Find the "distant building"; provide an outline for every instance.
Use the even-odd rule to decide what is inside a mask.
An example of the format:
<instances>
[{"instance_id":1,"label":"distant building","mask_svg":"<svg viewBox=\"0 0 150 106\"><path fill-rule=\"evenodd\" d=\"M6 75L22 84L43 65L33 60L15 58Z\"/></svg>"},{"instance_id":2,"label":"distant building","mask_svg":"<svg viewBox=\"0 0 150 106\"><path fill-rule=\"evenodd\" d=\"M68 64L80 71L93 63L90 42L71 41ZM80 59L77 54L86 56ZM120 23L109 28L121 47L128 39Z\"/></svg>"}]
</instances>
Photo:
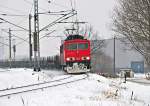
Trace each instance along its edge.
<instances>
[{"instance_id":1,"label":"distant building","mask_svg":"<svg viewBox=\"0 0 150 106\"><path fill-rule=\"evenodd\" d=\"M140 53L133 49L131 49L131 47L126 45L123 41L122 43L122 39L115 39L115 60L116 72L119 72L120 69L125 68L132 68L134 72L141 73L148 71L150 71L148 67L144 63L144 58ZM108 39L106 40L105 41L105 45L101 50L101 52L99 52L93 55L93 58L92 63L94 67L94 70L101 73L102 71L102 73L106 72L110 73L114 73L114 68L113 70L114 64L114 39ZM130 43L129 41L128 43Z\"/></svg>"}]
</instances>

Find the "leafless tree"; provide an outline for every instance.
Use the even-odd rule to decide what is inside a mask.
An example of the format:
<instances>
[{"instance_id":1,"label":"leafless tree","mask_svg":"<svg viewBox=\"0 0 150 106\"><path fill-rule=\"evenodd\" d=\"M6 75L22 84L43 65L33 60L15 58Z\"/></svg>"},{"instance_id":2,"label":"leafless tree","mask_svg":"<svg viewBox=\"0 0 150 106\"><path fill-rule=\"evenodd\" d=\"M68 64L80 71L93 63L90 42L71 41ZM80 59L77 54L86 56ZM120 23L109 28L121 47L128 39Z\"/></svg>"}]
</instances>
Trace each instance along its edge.
<instances>
[{"instance_id":1,"label":"leafless tree","mask_svg":"<svg viewBox=\"0 0 150 106\"><path fill-rule=\"evenodd\" d=\"M84 27L86 28L82 28L80 29L80 33L81 33L86 37L91 40L91 54L95 54L97 52L101 53L100 52L102 47L104 47L105 43L104 45L104 40L101 39L98 32L94 30L94 29L91 25L89 26Z\"/></svg>"},{"instance_id":2,"label":"leafless tree","mask_svg":"<svg viewBox=\"0 0 150 106\"><path fill-rule=\"evenodd\" d=\"M114 10L115 10L113 18L113 30L117 36L125 36L130 42L134 48L135 49L139 52L144 56L147 63L150 64L150 0L118 0L118 4Z\"/></svg>"}]
</instances>

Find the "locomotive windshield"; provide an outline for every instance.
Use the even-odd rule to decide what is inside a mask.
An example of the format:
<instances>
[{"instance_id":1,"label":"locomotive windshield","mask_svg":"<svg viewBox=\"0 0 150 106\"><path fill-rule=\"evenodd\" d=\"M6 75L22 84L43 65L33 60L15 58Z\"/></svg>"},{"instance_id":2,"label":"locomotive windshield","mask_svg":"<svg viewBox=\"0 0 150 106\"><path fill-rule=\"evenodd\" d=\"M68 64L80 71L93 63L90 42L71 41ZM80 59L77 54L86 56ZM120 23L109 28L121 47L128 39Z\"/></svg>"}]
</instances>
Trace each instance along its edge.
<instances>
[{"instance_id":1,"label":"locomotive windshield","mask_svg":"<svg viewBox=\"0 0 150 106\"><path fill-rule=\"evenodd\" d=\"M78 48L79 50L83 50L88 49L88 44L86 43L80 43L82 44L78 44Z\"/></svg>"},{"instance_id":2,"label":"locomotive windshield","mask_svg":"<svg viewBox=\"0 0 150 106\"><path fill-rule=\"evenodd\" d=\"M71 44L68 44L67 47L68 50L77 50L77 44L75 43Z\"/></svg>"},{"instance_id":3,"label":"locomotive windshield","mask_svg":"<svg viewBox=\"0 0 150 106\"><path fill-rule=\"evenodd\" d=\"M66 48L69 50L78 50L76 49L80 50L84 50L88 49L88 43L82 43L76 44L78 43L74 43L66 45Z\"/></svg>"}]
</instances>

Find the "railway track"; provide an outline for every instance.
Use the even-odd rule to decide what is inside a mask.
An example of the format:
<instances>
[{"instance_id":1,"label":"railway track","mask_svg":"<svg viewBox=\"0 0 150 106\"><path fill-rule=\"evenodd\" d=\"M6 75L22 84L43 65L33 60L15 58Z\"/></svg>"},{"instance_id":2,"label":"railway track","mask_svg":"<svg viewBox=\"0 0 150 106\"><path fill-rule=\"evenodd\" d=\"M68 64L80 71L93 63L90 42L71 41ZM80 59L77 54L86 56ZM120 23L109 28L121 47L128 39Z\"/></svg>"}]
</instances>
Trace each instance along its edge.
<instances>
[{"instance_id":1,"label":"railway track","mask_svg":"<svg viewBox=\"0 0 150 106\"><path fill-rule=\"evenodd\" d=\"M88 74L85 74L81 75L70 75L64 78L61 78L57 80L49 81L41 83L32 84L24 86L17 87L8 89L1 89L0 92L0 97L4 97L12 95L14 95L22 93L29 92L37 90L44 89L52 87L54 87L66 84L71 83L85 79L88 77Z\"/></svg>"},{"instance_id":2,"label":"railway track","mask_svg":"<svg viewBox=\"0 0 150 106\"><path fill-rule=\"evenodd\" d=\"M39 83L32 84L21 86L11 88L1 89L0 88L0 92L7 91L15 89L23 88L30 87L38 85L40 85L44 84L58 81L66 79L71 77L72 76L69 76L55 80L46 81Z\"/></svg>"}]
</instances>

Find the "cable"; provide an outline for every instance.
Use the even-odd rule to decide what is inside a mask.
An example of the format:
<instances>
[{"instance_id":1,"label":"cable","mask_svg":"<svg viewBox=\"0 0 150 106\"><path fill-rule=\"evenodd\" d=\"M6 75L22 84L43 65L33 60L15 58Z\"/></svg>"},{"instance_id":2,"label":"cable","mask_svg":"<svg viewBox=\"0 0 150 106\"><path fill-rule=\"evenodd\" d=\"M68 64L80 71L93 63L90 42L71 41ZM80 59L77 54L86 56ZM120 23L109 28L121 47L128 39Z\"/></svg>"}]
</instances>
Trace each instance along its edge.
<instances>
[{"instance_id":1,"label":"cable","mask_svg":"<svg viewBox=\"0 0 150 106\"><path fill-rule=\"evenodd\" d=\"M54 25L57 24L57 22L61 22L61 21L65 20L75 15L76 13L74 13L75 10L73 10L72 12L70 12L68 14L66 14L52 22L53 22L44 27L41 30L38 31L41 32L43 30ZM67 15L70 15L71 13L73 13L71 16L66 17ZM66 18L65 17L66 17Z\"/></svg>"},{"instance_id":2,"label":"cable","mask_svg":"<svg viewBox=\"0 0 150 106\"><path fill-rule=\"evenodd\" d=\"M16 43L16 47L17 46L25 42L26 41L23 41ZM24 39L26 40L30 39L28 38Z\"/></svg>"},{"instance_id":3,"label":"cable","mask_svg":"<svg viewBox=\"0 0 150 106\"><path fill-rule=\"evenodd\" d=\"M19 25L28 19L28 17L26 18L25 16L24 19L20 21L16 24L15 25L19 26ZM15 31L26 31L24 30L12 30ZM9 27L11 29L15 27Z\"/></svg>"},{"instance_id":4,"label":"cable","mask_svg":"<svg viewBox=\"0 0 150 106\"><path fill-rule=\"evenodd\" d=\"M0 42L0 44L7 46L8 46L10 45ZM0 47L2 47L1 45Z\"/></svg>"},{"instance_id":5,"label":"cable","mask_svg":"<svg viewBox=\"0 0 150 106\"><path fill-rule=\"evenodd\" d=\"M40 39L44 38L46 36L51 34L55 32L57 30L54 30L50 32L41 37Z\"/></svg>"},{"instance_id":6,"label":"cable","mask_svg":"<svg viewBox=\"0 0 150 106\"><path fill-rule=\"evenodd\" d=\"M12 14L1 13L0 15L5 16L16 16L23 17L28 15L24 15Z\"/></svg>"},{"instance_id":7,"label":"cable","mask_svg":"<svg viewBox=\"0 0 150 106\"><path fill-rule=\"evenodd\" d=\"M4 21L10 24L22 29L26 31L30 31L29 30L17 25L6 20L2 18L0 18L0 20Z\"/></svg>"},{"instance_id":8,"label":"cable","mask_svg":"<svg viewBox=\"0 0 150 106\"><path fill-rule=\"evenodd\" d=\"M50 13L48 14L53 13L62 13L71 12L73 10L63 10L61 11L54 11L56 12L49 11L38 13L39 14L43 14Z\"/></svg>"},{"instance_id":9,"label":"cable","mask_svg":"<svg viewBox=\"0 0 150 106\"><path fill-rule=\"evenodd\" d=\"M38 13L38 14L51 15L65 15L66 13L67 12L71 12L73 10L65 10L67 11L62 11L52 12L50 11Z\"/></svg>"},{"instance_id":10,"label":"cable","mask_svg":"<svg viewBox=\"0 0 150 106\"><path fill-rule=\"evenodd\" d=\"M13 36L20 39L28 43L30 43L28 41L20 37L13 34L10 35L14 35ZM10 33L4 30L1 30L4 32L9 34Z\"/></svg>"}]
</instances>

